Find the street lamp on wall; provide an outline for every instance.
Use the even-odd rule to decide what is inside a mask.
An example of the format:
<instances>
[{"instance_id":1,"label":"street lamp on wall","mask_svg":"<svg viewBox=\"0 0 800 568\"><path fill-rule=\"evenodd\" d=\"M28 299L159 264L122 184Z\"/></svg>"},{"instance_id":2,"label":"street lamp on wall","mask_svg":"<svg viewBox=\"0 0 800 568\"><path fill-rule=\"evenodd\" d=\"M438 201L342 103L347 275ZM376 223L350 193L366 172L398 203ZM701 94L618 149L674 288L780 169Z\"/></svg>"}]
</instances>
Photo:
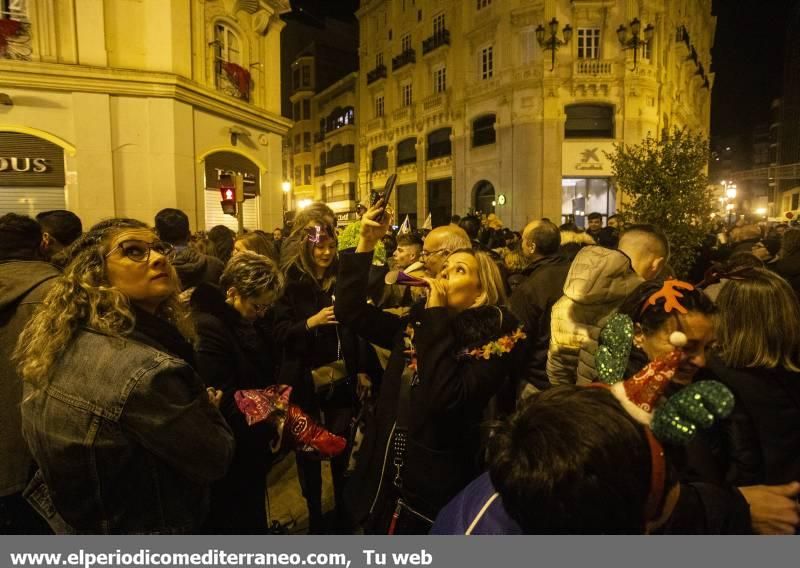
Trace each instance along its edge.
<instances>
[{"instance_id":1,"label":"street lamp on wall","mask_svg":"<svg viewBox=\"0 0 800 568\"><path fill-rule=\"evenodd\" d=\"M563 36L563 40L557 37L559 22L554 16L549 23L547 32L549 35L545 37L546 32L543 25L538 25L535 31L537 41L542 48L551 51L551 67L550 71L554 71L555 61L555 57L557 49L562 46L568 44L572 36L572 29L569 24L565 25L562 31Z\"/></svg>"},{"instance_id":2,"label":"street lamp on wall","mask_svg":"<svg viewBox=\"0 0 800 568\"><path fill-rule=\"evenodd\" d=\"M633 70L636 70L637 66L639 49L648 45L652 40L655 28L652 24L648 24L643 31L643 39L641 33L641 22L638 18L634 18L630 23L630 28L631 38L628 37L628 27L623 24L617 29L617 33L619 41L622 46L623 50L634 49L634 55Z\"/></svg>"}]
</instances>

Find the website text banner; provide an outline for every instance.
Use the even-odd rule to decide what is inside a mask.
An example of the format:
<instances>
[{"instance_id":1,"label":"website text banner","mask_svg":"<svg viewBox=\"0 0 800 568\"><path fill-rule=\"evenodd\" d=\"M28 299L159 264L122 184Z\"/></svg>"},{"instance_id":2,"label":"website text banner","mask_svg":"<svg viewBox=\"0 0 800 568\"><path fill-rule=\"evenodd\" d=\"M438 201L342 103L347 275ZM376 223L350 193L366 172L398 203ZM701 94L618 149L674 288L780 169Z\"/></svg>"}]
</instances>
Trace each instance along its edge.
<instances>
[{"instance_id":1,"label":"website text banner","mask_svg":"<svg viewBox=\"0 0 800 568\"><path fill-rule=\"evenodd\" d=\"M109 536L56 537L28 536L18 537L0 536L0 568L70 568L185 567L329 568L451 568L482 568L607 566L617 568L662 568L689 567L762 568L795 566L800 555L800 539L745 537L594 537L569 536L547 537L367 537L361 536L341 537L327 536L313 537L279 536L242 537L196 536L179 537Z\"/></svg>"}]
</instances>

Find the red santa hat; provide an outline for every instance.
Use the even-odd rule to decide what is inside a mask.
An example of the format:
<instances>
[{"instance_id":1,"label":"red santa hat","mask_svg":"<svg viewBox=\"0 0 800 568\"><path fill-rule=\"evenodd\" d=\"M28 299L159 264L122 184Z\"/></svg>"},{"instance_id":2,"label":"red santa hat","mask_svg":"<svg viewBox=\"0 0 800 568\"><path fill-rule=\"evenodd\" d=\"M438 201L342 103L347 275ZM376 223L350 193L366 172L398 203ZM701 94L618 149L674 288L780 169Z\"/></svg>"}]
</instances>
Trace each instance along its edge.
<instances>
[{"instance_id":1,"label":"red santa hat","mask_svg":"<svg viewBox=\"0 0 800 568\"><path fill-rule=\"evenodd\" d=\"M681 349L687 342L686 336L681 332L674 332L670 337L670 343L676 348L667 354L654 360L631 378L613 385L610 390L632 417L642 424L649 425L652 420L652 414L659 400L663 395L675 374L683 356Z\"/></svg>"}]
</instances>

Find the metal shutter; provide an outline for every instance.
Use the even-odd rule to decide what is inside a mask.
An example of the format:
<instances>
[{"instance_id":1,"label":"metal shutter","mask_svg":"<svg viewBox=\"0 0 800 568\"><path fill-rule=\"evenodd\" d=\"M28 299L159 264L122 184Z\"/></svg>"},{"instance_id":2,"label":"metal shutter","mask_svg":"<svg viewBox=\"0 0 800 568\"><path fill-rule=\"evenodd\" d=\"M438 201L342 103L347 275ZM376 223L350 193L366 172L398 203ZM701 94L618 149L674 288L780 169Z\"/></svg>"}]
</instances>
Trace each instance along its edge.
<instances>
[{"instance_id":1,"label":"metal shutter","mask_svg":"<svg viewBox=\"0 0 800 568\"><path fill-rule=\"evenodd\" d=\"M205 189L204 193L205 207L205 228L208 230L217 225L223 225L235 231L238 229L237 218L223 213L220 203L220 196L219 191L215 190L211 191ZM244 209L244 227L249 230L260 229L260 196L246 200L243 205Z\"/></svg>"},{"instance_id":2,"label":"metal shutter","mask_svg":"<svg viewBox=\"0 0 800 568\"><path fill-rule=\"evenodd\" d=\"M6 187L0 187L0 215L11 212L23 215L27 215L33 218L40 212L56 209L66 209L65 188L54 187L44 188L36 188L28 187L24 188Z\"/></svg>"}]
</instances>

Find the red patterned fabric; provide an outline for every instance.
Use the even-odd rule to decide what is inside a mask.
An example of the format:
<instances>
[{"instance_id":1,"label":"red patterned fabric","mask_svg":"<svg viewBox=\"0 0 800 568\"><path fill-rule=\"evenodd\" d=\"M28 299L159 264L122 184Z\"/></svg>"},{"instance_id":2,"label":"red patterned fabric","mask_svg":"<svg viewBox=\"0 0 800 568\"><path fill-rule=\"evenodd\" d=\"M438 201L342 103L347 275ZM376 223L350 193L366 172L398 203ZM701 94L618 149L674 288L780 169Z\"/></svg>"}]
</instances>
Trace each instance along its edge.
<instances>
[{"instance_id":1,"label":"red patterned fabric","mask_svg":"<svg viewBox=\"0 0 800 568\"><path fill-rule=\"evenodd\" d=\"M297 406L288 402L292 388L286 385L275 385L262 390L242 390L234 392L234 398L238 408L244 415L249 426L267 420L272 421L278 429L279 441L273 449L277 451L282 439L293 449L313 454L321 458L331 458L341 453L347 447L345 438L332 434L317 423Z\"/></svg>"},{"instance_id":2,"label":"red patterned fabric","mask_svg":"<svg viewBox=\"0 0 800 568\"><path fill-rule=\"evenodd\" d=\"M656 403L661 397L673 377L682 357L682 352L676 349L668 354L653 361L635 375L624 382L624 387L627 398L634 404L646 412L652 412Z\"/></svg>"},{"instance_id":3,"label":"red patterned fabric","mask_svg":"<svg viewBox=\"0 0 800 568\"><path fill-rule=\"evenodd\" d=\"M246 69L234 63L228 62L224 62L222 66L230 81L235 84L242 97L247 100L249 97L251 78L250 74Z\"/></svg>"},{"instance_id":4,"label":"red patterned fabric","mask_svg":"<svg viewBox=\"0 0 800 568\"><path fill-rule=\"evenodd\" d=\"M16 20L6 19L0 19L0 55L6 51L8 44L8 38L17 36L20 32L22 27L22 22Z\"/></svg>"}]
</instances>

